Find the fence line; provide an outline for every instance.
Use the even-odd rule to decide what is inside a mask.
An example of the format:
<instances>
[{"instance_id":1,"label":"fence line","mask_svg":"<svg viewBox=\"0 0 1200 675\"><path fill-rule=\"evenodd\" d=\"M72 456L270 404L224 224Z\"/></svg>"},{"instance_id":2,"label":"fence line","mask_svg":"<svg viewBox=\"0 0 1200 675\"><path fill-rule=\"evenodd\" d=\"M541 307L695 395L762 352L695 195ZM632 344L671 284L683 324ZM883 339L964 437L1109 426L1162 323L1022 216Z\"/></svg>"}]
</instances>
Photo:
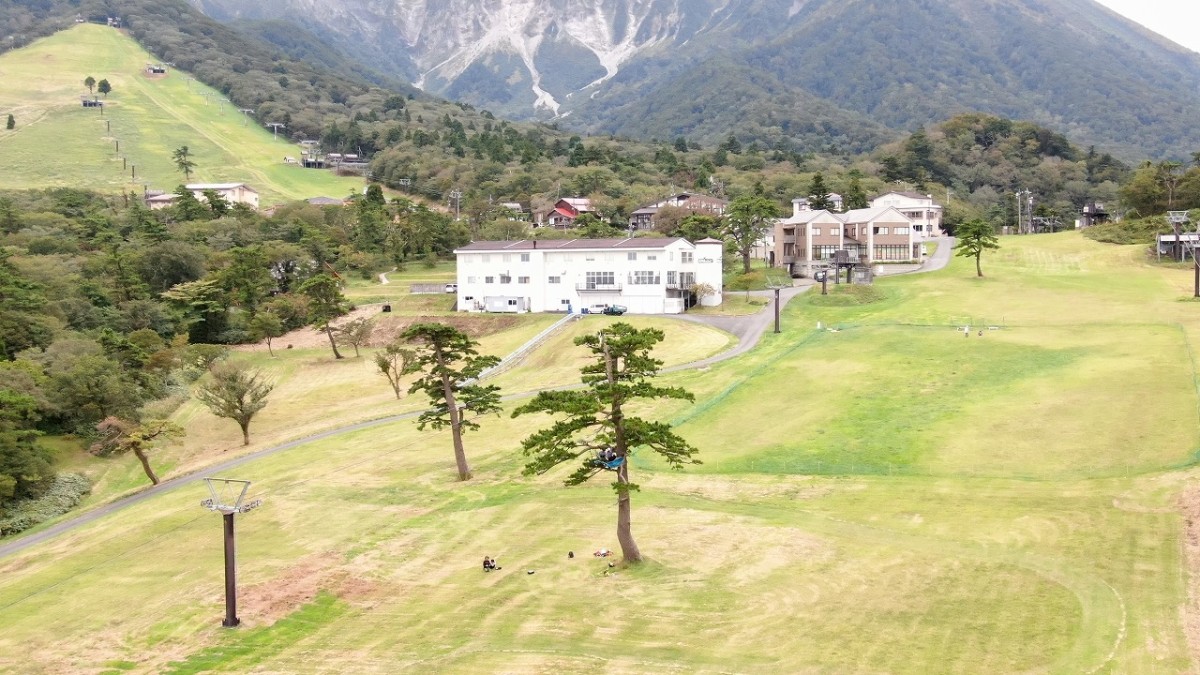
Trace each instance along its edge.
<instances>
[{"instance_id":1,"label":"fence line","mask_svg":"<svg viewBox=\"0 0 1200 675\"><path fill-rule=\"evenodd\" d=\"M570 322L580 319L582 315L573 313L566 315L503 358L497 365L482 371L474 381L479 381L497 375L520 362L554 333Z\"/></svg>"}]
</instances>

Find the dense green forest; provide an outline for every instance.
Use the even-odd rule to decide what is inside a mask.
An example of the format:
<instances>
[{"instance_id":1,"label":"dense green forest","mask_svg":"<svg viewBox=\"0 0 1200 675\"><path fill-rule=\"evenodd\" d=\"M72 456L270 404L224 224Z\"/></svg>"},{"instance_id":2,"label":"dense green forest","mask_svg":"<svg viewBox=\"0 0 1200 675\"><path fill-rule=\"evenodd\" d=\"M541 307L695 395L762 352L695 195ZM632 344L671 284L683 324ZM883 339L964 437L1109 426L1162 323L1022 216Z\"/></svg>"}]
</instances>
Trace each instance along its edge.
<instances>
[{"instance_id":1,"label":"dense green forest","mask_svg":"<svg viewBox=\"0 0 1200 675\"><path fill-rule=\"evenodd\" d=\"M96 425L111 417L134 422L166 417L187 395L189 384L225 353L222 345L256 340L309 324L315 317L303 283L316 276L362 273L440 258L471 237L464 224L405 199L386 202L378 185L349 206L316 207L303 203L283 207L268 217L212 196L204 203L182 189L177 206L151 212L136 198L114 198L64 188L0 196L0 401L0 531L21 529L4 520L6 505L44 493L56 484L49 454L36 440L40 433L73 433L86 438L96 436Z\"/></svg>"}]
</instances>

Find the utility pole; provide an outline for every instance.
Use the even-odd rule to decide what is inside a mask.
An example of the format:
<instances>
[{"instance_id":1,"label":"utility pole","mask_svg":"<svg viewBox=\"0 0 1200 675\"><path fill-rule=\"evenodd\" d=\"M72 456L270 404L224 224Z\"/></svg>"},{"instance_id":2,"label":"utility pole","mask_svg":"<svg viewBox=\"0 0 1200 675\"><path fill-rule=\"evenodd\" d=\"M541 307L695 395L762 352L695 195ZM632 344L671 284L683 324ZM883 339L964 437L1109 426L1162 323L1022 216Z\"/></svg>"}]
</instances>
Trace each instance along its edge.
<instances>
[{"instance_id":1,"label":"utility pole","mask_svg":"<svg viewBox=\"0 0 1200 675\"><path fill-rule=\"evenodd\" d=\"M462 195L461 191L456 189L450 192L449 196L455 201L455 219L456 221L460 220L460 203Z\"/></svg>"},{"instance_id":2,"label":"utility pole","mask_svg":"<svg viewBox=\"0 0 1200 675\"><path fill-rule=\"evenodd\" d=\"M247 122L248 116L254 113L254 109L244 108L239 108L239 112L243 113L244 116L243 121L243 126L246 126Z\"/></svg>"},{"instance_id":3,"label":"utility pole","mask_svg":"<svg viewBox=\"0 0 1200 675\"><path fill-rule=\"evenodd\" d=\"M223 517L224 564L226 611L222 626L230 628L240 625L240 620L237 616L236 585L236 555L234 517L237 513L245 513L261 505L261 500L243 503L251 481L231 479L204 478L211 496L200 504L210 510L221 513Z\"/></svg>"},{"instance_id":4,"label":"utility pole","mask_svg":"<svg viewBox=\"0 0 1200 675\"><path fill-rule=\"evenodd\" d=\"M278 130L281 128L285 128L286 130L286 126L282 123L277 123L271 122L273 123L268 123L264 126L271 127L273 130L273 136L277 139Z\"/></svg>"}]
</instances>

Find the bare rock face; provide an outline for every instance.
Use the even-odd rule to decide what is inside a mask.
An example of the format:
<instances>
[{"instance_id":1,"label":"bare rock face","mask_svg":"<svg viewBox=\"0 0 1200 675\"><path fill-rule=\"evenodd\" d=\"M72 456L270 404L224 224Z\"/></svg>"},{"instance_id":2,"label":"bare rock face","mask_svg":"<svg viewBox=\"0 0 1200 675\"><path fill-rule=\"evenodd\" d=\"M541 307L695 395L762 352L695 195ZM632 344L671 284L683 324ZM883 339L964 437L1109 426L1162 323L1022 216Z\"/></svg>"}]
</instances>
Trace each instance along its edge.
<instances>
[{"instance_id":1,"label":"bare rock face","mask_svg":"<svg viewBox=\"0 0 1200 675\"><path fill-rule=\"evenodd\" d=\"M710 141L750 125L746 135L803 148L862 150L899 130L908 130L970 110L1047 123L1083 144L1096 143L1129 156L1170 154L1175 147L1200 147L1200 131L1182 111L1200 109L1200 56L1144 29L1090 0L607 0L217 0L191 0L217 20L284 19L302 25L339 50L387 74L404 78L432 94L481 107L507 118L557 118L579 130L663 139L683 135ZM1128 105L1094 105L1096 101L1124 102Z\"/></svg>"},{"instance_id":2,"label":"bare rock face","mask_svg":"<svg viewBox=\"0 0 1200 675\"><path fill-rule=\"evenodd\" d=\"M598 87L617 74L624 63L639 54L663 46L683 43L698 33L713 29L729 17L739 0L268 0L254 4L225 0L193 0L202 10L220 20L292 18L322 34L334 34L341 42L356 41L383 49L392 65L419 87L451 98L505 100L552 115L565 112L564 102L576 94Z\"/></svg>"}]
</instances>

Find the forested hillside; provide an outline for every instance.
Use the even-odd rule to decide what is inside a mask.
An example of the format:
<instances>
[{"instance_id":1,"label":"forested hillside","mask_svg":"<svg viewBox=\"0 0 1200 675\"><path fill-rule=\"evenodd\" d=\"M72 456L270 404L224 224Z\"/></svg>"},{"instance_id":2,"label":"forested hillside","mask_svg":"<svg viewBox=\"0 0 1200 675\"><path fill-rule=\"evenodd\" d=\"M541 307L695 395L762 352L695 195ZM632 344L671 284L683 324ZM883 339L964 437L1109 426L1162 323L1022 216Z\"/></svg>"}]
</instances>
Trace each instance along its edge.
<instances>
[{"instance_id":1,"label":"forested hillside","mask_svg":"<svg viewBox=\"0 0 1200 675\"><path fill-rule=\"evenodd\" d=\"M307 289L305 281L332 274L373 276L376 271L439 259L471 237L465 226L409 201L386 203L378 187L349 207L319 207L296 203L267 217L215 197L205 204L181 189L178 206L149 212L138 199L112 198L66 188L0 196L0 411L0 535L27 527L31 522L6 520L5 508L15 501L40 496L55 485L51 456L37 440L38 433L71 433L96 438L96 425L112 417L126 426L167 417L188 395L189 384L225 355L224 345L258 340L313 323L325 299Z\"/></svg>"},{"instance_id":2,"label":"forested hillside","mask_svg":"<svg viewBox=\"0 0 1200 675\"><path fill-rule=\"evenodd\" d=\"M249 4L230 0L192 0L222 19L271 18L296 22L346 53L418 83L428 91L517 119L555 119L572 130L665 140L682 135L710 146L732 131L743 141L821 151L833 146L860 151L884 130L908 132L960 113L975 111L1035 121L1132 162L1144 157L1183 159L1200 140L1189 113L1200 105L1200 56L1155 35L1092 0L1031 1L919 0L745 0L632 3L602 0L496 3L468 0L413 4L394 0L278 0Z\"/></svg>"}]
</instances>

